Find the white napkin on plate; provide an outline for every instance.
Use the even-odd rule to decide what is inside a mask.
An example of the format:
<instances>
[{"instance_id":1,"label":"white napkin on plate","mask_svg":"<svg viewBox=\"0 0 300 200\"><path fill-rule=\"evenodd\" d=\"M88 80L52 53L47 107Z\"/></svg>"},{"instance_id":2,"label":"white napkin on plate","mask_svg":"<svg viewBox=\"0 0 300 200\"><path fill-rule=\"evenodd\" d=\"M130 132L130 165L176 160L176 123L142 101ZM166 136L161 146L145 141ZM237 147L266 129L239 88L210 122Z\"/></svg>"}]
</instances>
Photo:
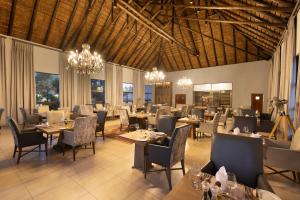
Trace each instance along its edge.
<instances>
[{"instance_id":1,"label":"white napkin on plate","mask_svg":"<svg viewBox=\"0 0 300 200\"><path fill-rule=\"evenodd\" d=\"M226 185L228 178L226 170L224 166L222 166L217 172L215 176L217 181L219 181L221 183L221 187L223 191L226 189Z\"/></svg>"},{"instance_id":2,"label":"white napkin on plate","mask_svg":"<svg viewBox=\"0 0 300 200\"><path fill-rule=\"evenodd\" d=\"M256 133L251 133L250 137L256 138L260 138L262 136L258 133L254 134Z\"/></svg>"},{"instance_id":3,"label":"white napkin on plate","mask_svg":"<svg viewBox=\"0 0 300 200\"><path fill-rule=\"evenodd\" d=\"M236 135L240 134L240 130L237 126L233 131L233 134Z\"/></svg>"}]
</instances>

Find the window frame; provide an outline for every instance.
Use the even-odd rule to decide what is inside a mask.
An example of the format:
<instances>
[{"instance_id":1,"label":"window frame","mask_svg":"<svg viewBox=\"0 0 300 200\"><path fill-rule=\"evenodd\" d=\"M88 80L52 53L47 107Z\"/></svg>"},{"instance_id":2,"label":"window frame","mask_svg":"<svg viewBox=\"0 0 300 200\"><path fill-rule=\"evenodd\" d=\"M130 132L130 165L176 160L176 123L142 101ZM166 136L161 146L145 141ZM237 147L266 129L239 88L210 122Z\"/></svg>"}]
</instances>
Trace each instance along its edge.
<instances>
[{"instance_id":1,"label":"window frame","mask_svg":"<svg viewBox=\"0 0 300 200\"><path fill-rule=\"evenodd\" d=\"M152 97L153 93L153 86L150 84L145 84L144 87L144 92L145 90L144 94L145 98L144 101L147 103L152 102L153 95ZM146 86L150 86L151 88L151 93L148 93L146 91ZM148 95L151 94L151 96L150 101L147 101L146 97L147 95L148 94Z\"/></svg>"},{"instance_id":2,"label":"window frame","mask_svg":"<svg viewBox=\"0 0 300 200\"><path fill-rule=\"evenodd\" d=\"M101 79L91 78L91 100L93 100L93 93L97 93L94 91L93 92L92 86L92 82L93 80L100 81L100 82L103 81L104 85L102 85L103 87L103 92L99 92L99 93L103 93L103 102L99 101L98 102L96 101L92 103L96 103L94 104L99 103L100 103L100 102L104 104L105 104L105 97L106 91L105 90L105 86L106 82L105 84L105 79Z\"/></svg>"},{"instance_id":3,"label":"window frame","mask_svg":"<svg viewBox=\"0 0 300 200\"><path fill-rule=\"evenodd\" d=\"M123 103L133 103L133 97L134 99L133 94L134 88L133 83L123 82L122 83L122 90L123 96L122 94L123 98L123 100L122 98ZM132 92L124 92L124 84L128 84L132 85ZM124 93L127 94L132 94L132 101L123 101L125 100L124 97Z\"/></svg>"}]
</instances>

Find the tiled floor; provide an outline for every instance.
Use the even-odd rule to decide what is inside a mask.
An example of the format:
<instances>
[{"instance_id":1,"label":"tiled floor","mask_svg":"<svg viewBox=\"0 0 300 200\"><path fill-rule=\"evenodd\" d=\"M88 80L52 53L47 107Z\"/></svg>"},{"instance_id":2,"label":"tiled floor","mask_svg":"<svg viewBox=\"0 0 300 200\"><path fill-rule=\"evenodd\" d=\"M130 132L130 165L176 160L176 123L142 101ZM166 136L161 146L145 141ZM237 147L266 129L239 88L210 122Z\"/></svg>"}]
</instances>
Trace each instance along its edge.
<instances>
[{"instance_id":1,"label":"tiled floor","mask_svg":"<svg viewBox=\"0 0 300 200\"><path fill-rule=\"evenodd\" d=\"M32 153L22 158L21 163L17 166L12 158L13 146L13 139L9 130L5 127L1 130L0 141L0 199L8 200L13 199L62 199L66 200L71 199L109 199L107 200L116 199L162 199L168 192L167 180L164 172L158 173L150 173L145 181L142 172L131 168L133 161L133 155L134 145L112 139L106 139L103 143L102 139L98 139L96 146L96 155L92 155L92 150L87 150L83 149L78 152L76 161L72 162L72 152L67 152L64 157L60 154L51 149L47 160L44 154ZM188 140L186 155L186 167L196 163L200 165L204 164L209 158L210 148L210 139L207 138L196 141ZM272 176L272 185L277 193L284 199L300 199L300 187L281 178L276 176ZM173 186L182 178L182 171L173 171L172 176ZM108 125L115 124L117 122L109 122Z\"/></svg>"}]
</instances>

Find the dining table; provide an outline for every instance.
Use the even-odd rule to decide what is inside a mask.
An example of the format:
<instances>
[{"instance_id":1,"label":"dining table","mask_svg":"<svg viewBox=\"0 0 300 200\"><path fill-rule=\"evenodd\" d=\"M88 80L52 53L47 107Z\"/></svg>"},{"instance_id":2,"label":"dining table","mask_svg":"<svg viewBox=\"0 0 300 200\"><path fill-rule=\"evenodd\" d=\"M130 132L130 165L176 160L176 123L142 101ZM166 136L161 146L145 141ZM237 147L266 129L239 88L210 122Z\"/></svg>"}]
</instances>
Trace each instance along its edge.
<instances>
[{"instance_id":1,"label":"dining table","mask_svg":"<svg viewBox=\"0 0 300 200\"><path fill-rule=\"evenodd\" d=\"M196 137L196 126L200 124L201 121L202 123L203 119L199 118L183 117L184 118L180 118L176 121L179 122L184 123L192 125L192 127L190 135L194 140Z\"/></svg>"},{"instance_id":2,"label":"dining table","mask_svg":"<svg viewBox=\"0 0 300 200\"><path fill-rule=\"evenodd\" d=\"M203 191L201 189L197 190L193 187L191 179L191 173L189 170L183 177L164 198L164 200L181 200L185 199L192 200L196 200L203 199L203 195L204 195ZM231 191L231 195L229 197L229 194L225 193L221 193L220 196L224 198L217 198L220 199L233 199L254 200L258 200L257 194L258 190L244 185L239 183L237 183L237 187ZM207 181L207 178L210 182L210 185L213 185L216 181L215 176L213 176L209 174L202 173L202 177L203 175ZM260 193L263 190L259 190Z\"/></svg>"},{"instance_id":3,"label":"dining table","mask_svg":"<svg viewBox=\"0 0 300 200\"><path fill-rule=\"evenodd\" d=\"M144 169L145 159L144 155L145 155L146 148L148 144L156 142L163 139L167 137L168 136L164 133L160 132L156 132L149 130L144 129L141 129L127 133L123 134L122 133L119 137L123 138L132 142L134 142L135 146L134 155L134 159L133 168L138 169L143 171Z\"/></svg>"},{"instance_id":4,"label":"dining table","mask_svg":"<svg viewBox=\"0 0 300 200\"><path fill-rule=\"evenodd\" d=\"M36 125L34 126L44 134L46 134L47 141L48 141L50 137L50 145L52 145L52 136L55 134L59 134L57 144L54 145L53 148L54 149L58 151L61 151L62 147L62 143L61 143L63 136L63 134L62 134L64 130L72 130L74 126L74 120L65 120L64 122L52 124L43 123L43 124Z\"/></svg>"}]
</instances>

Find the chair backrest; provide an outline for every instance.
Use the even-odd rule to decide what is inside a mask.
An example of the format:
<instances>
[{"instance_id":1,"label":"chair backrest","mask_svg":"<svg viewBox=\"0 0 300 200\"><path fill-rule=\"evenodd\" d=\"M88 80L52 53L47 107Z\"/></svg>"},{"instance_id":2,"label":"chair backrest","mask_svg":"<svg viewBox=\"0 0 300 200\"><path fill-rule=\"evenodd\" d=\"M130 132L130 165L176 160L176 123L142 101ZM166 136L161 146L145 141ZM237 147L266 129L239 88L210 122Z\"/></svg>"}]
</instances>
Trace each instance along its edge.
<instances>
[{"instance_id":1,"label":"chair backrest","mask_svg":"<svg viewBox=\"0 0 300 200\"><path fill-rule=\"evenodd\" d=\"M244 127L248 127L250 133L254 132L254 134L257 130L257 118L255 117L236 116L234 116L233 119L233 128L237 128L238 127L242 133L243 131L244 133Z\"/></svg>"},{"instance_id":2,"label":"chair backrest","mask_svg":"<svg viewBox=\"0 0 300 200\"><path fill-rule=\"evenodd\" d=\"M238 182L250 187L256 188L258 175L263 174L263 144L261 138L255 138L225 134L217 133L213 135L211 151L211 160L214 164L216 170L225 165L226 171L235 173Z\"/></svg>"},{"instance_id":3,"label":"chair backrest","mask_svg":"<svg viewBox=\"0 0 300 200\"><path fill-rule=\"evenodd\" d=\"M185 125L175 128L175 129L172 135L172 137L169 146L171 149L171 155L170 162L170 166L172 166L180 161L184 159L185 153L186 141L191 128L191 125Z\"/></svg>"},{"instance_id":4,"label":"chair backrest","mask_svg":"<svg viewBox=\"0 0 300 200\"><path fill-rule=\"evenodd\" d=\"M68 120L70 119L71 112L70 107L65 107L57 109L60 111L63 111L64 113L64 118Z\"/></svg>"},{"instance_id":5,"label":"chair backrest","mask_svg":"<svg viewBox=\"0 0 300 200\"><path fill-rule=\"evenodd\" d=\"M74 113L78 113L79 111L79 105L74 105L72 112Z\"/></svg>"},{"instance_id":6,"label":"chair backrest","mask_svg":"<svg viewBox=\"0 0 300 200\"><path fill-rule=\"evenodd\" d=\"M74 128L74 132L73 130L74 136L74 141L76 145L85 144L89 143L95 140L95 133L96 129L97 117L93 116L89 116L85 117L79 117L75 119Z\"/></svg>"},{"instance_id":7,"label":"chair backrest","mask_svg":"<svg viewBox=\"0 0 300 200\"><path fill-rule=\"evenodd\" d=\"M104 106L103 108L103 104L95 104L96 109L99 110L103 110Z\"/></svg>"},{"instance_id":8,"label":"chair backrest","mask_svg":"<svg viewBox=\"0 0 300 200\"><path fill-rule=\"evenodd\" d=\"M246 116L246 115L251 117L255 117L256 115L256 110L254 109L241 109L241 114L242 116Z\"/></svg>"},{"instance_id":9,"label":"chair backrest","mask_svg":"<svg viewBox=\"0 0 300 200\"><path fill-rule=\"evenodd\" d=\"M158 122L158 121L160 117L160 116L165 115L170 115L170 111L169 113L168 110L162 109L158 109L155 116L156 122L157 124Z\"/></svg>"},{"instance_id":10,"label":"chair backrest","mask_svg":"<svg viewBox=\"0 0 300 200\"><path fill-rule=\"evenodd\" d=\"M167 134L169 136L171 136L175 128L176 123L176 119L177 120L175 116L160 116L160 118L158 120L157 127L156 127L158 132L163 132Z\"/></svg>"},{"instance_id":11,"label":"chair backrest","mask_svg":"<svg viewBox=\"0 0 300 200\"><path fill-rule=\"evenodd\" d=\"M121 120L121 124L125 126L129 125L129 117L127 109L119 109L120 119Z\"/></svg>"},{"instance_id":12,"label":"chair backrest","mask_svg":"<svg viewBox=\"0 0 300 200\"><path fill-rule=\"evenodd\" d=\"M48 112L47 113L47 122L50 124L55 124L64 122L65 118L65 114L63 110L53 110Z\"/></svg>"},{"instance_id":13,"label":"chair backrest","mask_svg":"<svg viewBox=\"0 0 300 200\"><path fill-rule=\"evenodd\" d=\"M185 117L189 114L187 112L188 110L188 105L185 105L181 107L181 117Z\"/></svg>"},{"instance_id":14,"label":"chair backrest","mask_svg":"<svg viewBox=\"0 0 300 200\"><path fill-rule=\"evenodd\" d=\"M39 114L43 114L49 112L49 105L42 105L38 107L38 112Z\"/></svg>"},{"instance_id":15,"label":"chair backrest","mask_svg":"<svg viewBox=\"0 0 300 200\"><path fill-rule=\"evenodd\" d=\"M93 112L93 106L91 105L80 105L79 108L79 114L82 115L87 116L95 114Z\"/></svg>"},{"instance_id":16,"label":"chair backrest","mask_svg":"<svg viewBox=\"0 0 300 200\"><path fill-rule=\"evenodd\" d=\"M0 121L2 116L2 115L4 111L4 108L0 108Z\"/></svg>"},{"instance_id":17,"label":"chair backrest","mask_svg":"<svg viewBox=\"0 0 300 200\"><path fill-rule=\"evenodd\" d=\"M221 113L216 113L215 112L214 117L212 121L213 125L213 133L217 133L217 129L218 129L219 122L221 115Z\"/></svg>"},{"instance_id":18,"label":"chair backrest","mask_svg":"<svg viewBox=\"0 0 300 200\"><path fill-rule=\"evenodd\" d=\"M228 117L230 113L229 114L230 110L231 109L227 108L226 109L224 114L226 118Z\"/></svg>"},{"instance_id":19,"label":"chair backrest","mask_svg":"<svg viewBox=\"0 0 300 200\"><path fill-rule=\"evenodd\" d=\"M23 120L23 121L27 121L27 114L24 108L20 108L21 113Z\"/></svg>"},{"instance_id":20,"label":"chair backrest","mask_svg":"<svg viewBox=\"0 0 300 200\"><path fill-rule=\"evenodd\" d=\"M191 111L192 116L193 115L195 115L199 118L202 118L203 120L204 116L204 110L202 109L193 108Z\"/></svg>"},{"instance_id":21,"label":"chair backrest","mask_svg":"<svg viewBox=\"0 0 300 200\"><path fill-rule=\"evenodd\" d=\"M17 147L19 144L18 138L19 140L20 129L17 123L13 118L9 117L7 117L7 123L10 128L12 132L15 144Z\"/></svg>"},{"instance_id":22,"label":"chair backrest","mask_svg":"<svg viewBox=\"0 0 300 200\"><path fill-rule=\"evenodd\" d=\"M107 113L107 111L98 111L97 114L97 123L102 124L104 124L106 119Z\"/></svg>"},{"instance_id":23,"label":"chair backrest","mask_svg":"<svg viewBox=\"0 0 300 200\"><path fill-rule=\"evenodd\" d=\"M159 106L155 105L151 105L150 110L149 112L152 113L156 113L159 108Z\"/></svg>"},{"instance_id":24,"label":"chair backrest","mask_svg":"<svg viewBox=\"0 0 300 200\"><path fill-rule=\"evenodd\" d=\"M216 113L217 111L217 107L211 106L207 108L207 111L210 113Z\"/></svg>"}]
</instances>

